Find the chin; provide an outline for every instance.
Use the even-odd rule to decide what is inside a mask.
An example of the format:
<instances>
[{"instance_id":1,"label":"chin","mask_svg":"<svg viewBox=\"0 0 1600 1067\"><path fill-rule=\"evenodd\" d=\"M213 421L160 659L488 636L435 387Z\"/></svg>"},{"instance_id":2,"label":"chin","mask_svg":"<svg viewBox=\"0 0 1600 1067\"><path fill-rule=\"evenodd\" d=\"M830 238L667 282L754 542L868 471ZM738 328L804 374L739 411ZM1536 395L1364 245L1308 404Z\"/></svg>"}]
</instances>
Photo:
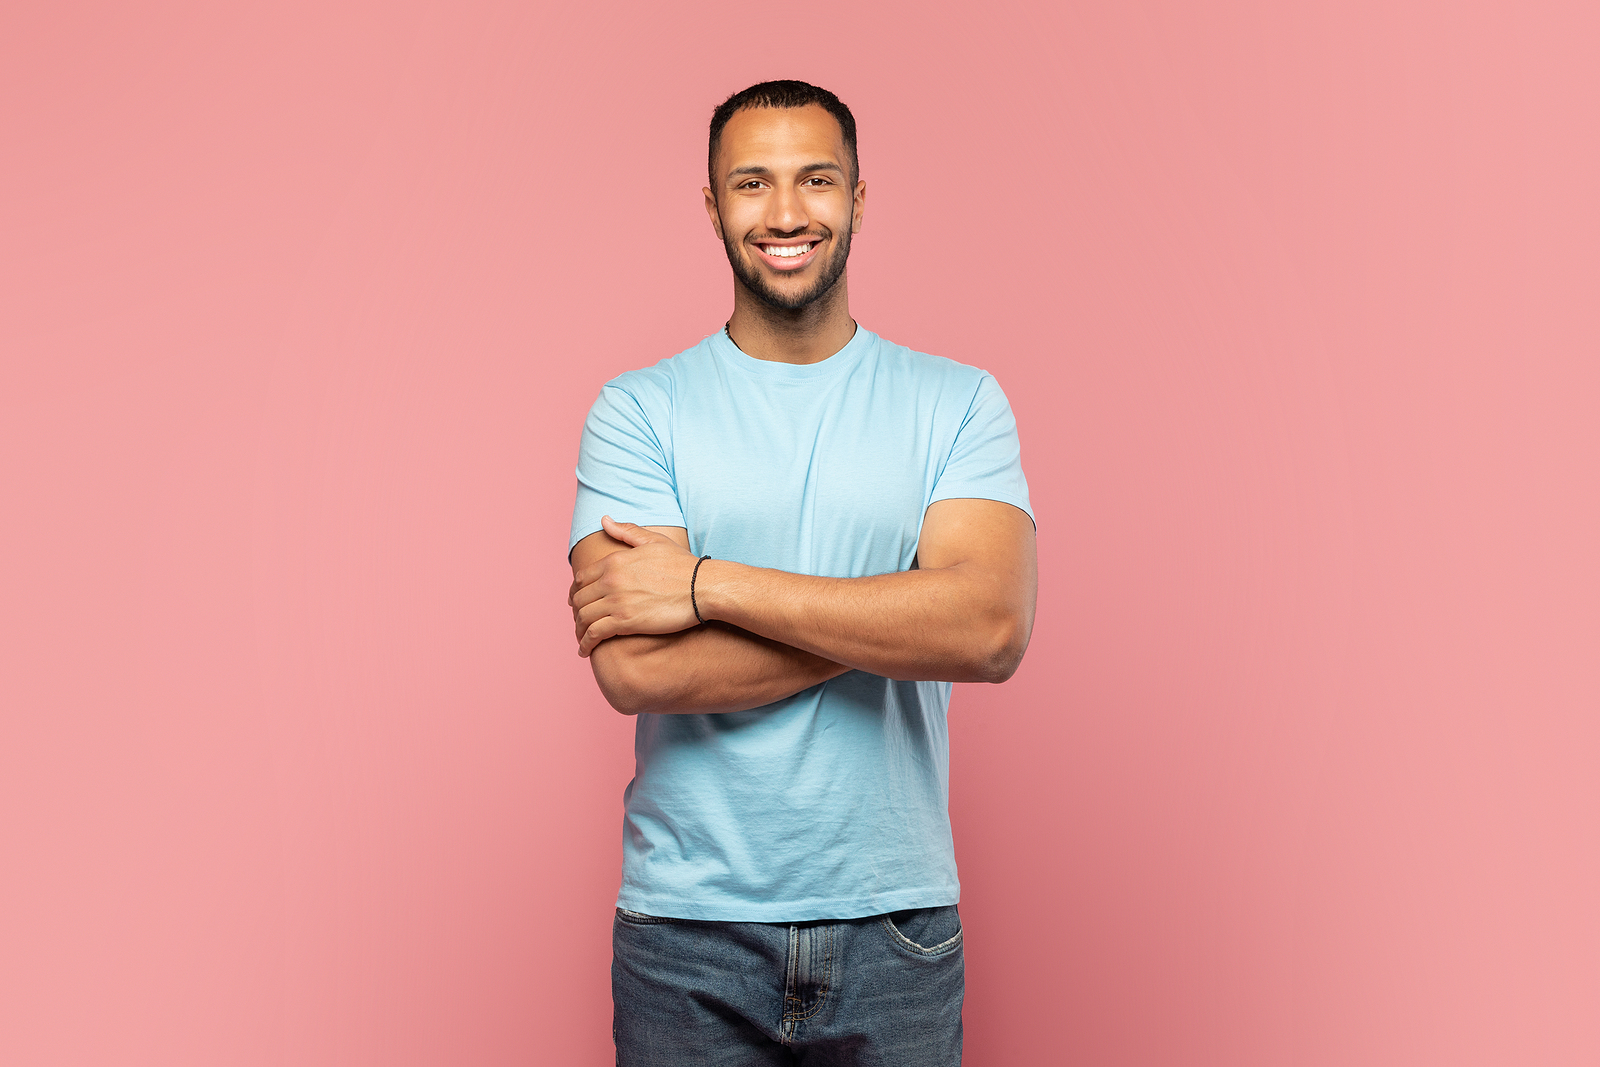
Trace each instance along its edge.
<instances>
[{"instance_id":1,"label":"chin","mask_svg":"<svg viewBox=\"0 0 1600 1067\"><path fill-rule=\"evenodd\" d=\"M832 286L822 287L812 285L799 291L786 293L769 287L751 287L753 292L762 302L775 309L789 311L799 311L812 304L825 295Z\"/></svg>"},{"instance_id":2,"label":"chin","mask_svg":"<svg viewBox=\"0 0 1600 1067\"><path fill-rule=\"evenodd\" d=\"M730 265L739 281L765 305L775 310L793 312L802 310L826 296L843 276L850 245L846 239L833 253L825 263L819 255L803 272L817 271L813 278L803 282L795 277L793 286L780 289L771 284L758 265L744 261L733 248L727 249Z\"/></svg>"}]
</instances>

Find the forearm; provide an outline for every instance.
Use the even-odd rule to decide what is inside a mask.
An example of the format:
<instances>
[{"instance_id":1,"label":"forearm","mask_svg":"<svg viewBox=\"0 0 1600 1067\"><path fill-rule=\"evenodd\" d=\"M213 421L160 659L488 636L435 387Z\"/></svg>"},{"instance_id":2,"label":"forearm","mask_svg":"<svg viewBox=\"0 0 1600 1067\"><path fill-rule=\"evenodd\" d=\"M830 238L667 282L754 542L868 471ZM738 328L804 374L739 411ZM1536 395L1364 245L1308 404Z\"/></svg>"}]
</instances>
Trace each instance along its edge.
<instances>
[{"instance_id":1,"label":"forearm","mask_svg":"<svg viewBox=\"0 0 1600 1067\"><path fill-rule=\"evenodd\" d=\"M960 566L847 579L815 577L708 559L698 578L697 597L702 614L836 663L894 679L1001 682L1010 676L1020 661L1031 630L1031 599L1023 605L1006 582L992 571Z\"/></svg>"},{"instance_id":2,"label":"forearm","mask_svg":"<svg viewBox=\"0 0 1600 1067\"><path fill-rule=\"evenodd\" d=\"M763 706L845 673L850 668L800 649L716 622L666 635L633 634L613 637L597 645L589 658L598 684L610 704L622 714L732 712Z\"/></svg>"},{"instance_id":3,"label":"forearm","mask_svg":"<svg viewBox=\"0 0 1600 1067\"><path fill-rule=\"evenodd\" d=\"M759 652L775 667L799 650L834 664L900 680L1005 681L1019 665L1031 631L1038 580L1033 524L1027 513L1008 503L978 498L937 500L926 509L914 567L911 571L856 578L831 578L792 573L708 558L701 565L687 547L688 540L604 518L605 531L585 539L573 552L574 580L569 596L581 655L590 655L621 635L672 634L697 629L698 620L717 620L788 647ZM679 678L668 686L668 705L690 703L674 694L688 682ZM600 557L601 537L629 547ZM657 686L639 682L640 690L656 694ZM806 660L791 665L803 677Z\"/></svg>"}]
</instances>

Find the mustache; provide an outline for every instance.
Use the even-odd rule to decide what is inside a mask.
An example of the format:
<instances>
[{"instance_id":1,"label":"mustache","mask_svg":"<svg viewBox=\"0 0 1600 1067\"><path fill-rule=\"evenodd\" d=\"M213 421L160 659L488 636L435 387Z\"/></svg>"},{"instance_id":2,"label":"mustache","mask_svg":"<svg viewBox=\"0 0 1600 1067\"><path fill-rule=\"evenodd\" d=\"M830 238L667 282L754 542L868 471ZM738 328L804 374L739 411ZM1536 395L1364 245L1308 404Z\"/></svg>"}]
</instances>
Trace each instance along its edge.
<instances>
[{"instance_id":1,"label":"mustache","mask_svg":"<svg viewBox=\"0 0 1600 1067\"><path fill-rule=\"evenodd\" d=\"M760 235L753 235L746 238L746 243L754 243L764 240L794 240L802 238L811 238L815 240L824 240L831 236L831 232L815 233L801 231L796 233L779 234L775 233Z\"/></svg>"}]
</instances>

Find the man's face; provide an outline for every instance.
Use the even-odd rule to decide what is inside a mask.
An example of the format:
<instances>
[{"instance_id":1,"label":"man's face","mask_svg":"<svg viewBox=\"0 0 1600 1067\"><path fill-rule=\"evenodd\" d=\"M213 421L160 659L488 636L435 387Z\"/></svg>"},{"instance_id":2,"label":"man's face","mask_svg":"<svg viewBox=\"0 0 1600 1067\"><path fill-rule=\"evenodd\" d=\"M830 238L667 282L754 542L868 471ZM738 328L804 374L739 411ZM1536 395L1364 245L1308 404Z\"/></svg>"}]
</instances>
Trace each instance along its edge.
<instances>
[{"instance_id":1,"label":"man's face","mask_svg":"<svg viewBox=\"0 0 1600 1067\"><path fill-rule=\"evenodd\" d=\"M769 307L787 310L802 309L830 291L844 272L852 234L859 230L864 207L865 182L851 182L848 159L838 123L823 107L813 105L790 109L756 108L735 112L722 131L716 165L717 189L704 189L707 210L737 279Z\"/></svg>"}]
</instances>

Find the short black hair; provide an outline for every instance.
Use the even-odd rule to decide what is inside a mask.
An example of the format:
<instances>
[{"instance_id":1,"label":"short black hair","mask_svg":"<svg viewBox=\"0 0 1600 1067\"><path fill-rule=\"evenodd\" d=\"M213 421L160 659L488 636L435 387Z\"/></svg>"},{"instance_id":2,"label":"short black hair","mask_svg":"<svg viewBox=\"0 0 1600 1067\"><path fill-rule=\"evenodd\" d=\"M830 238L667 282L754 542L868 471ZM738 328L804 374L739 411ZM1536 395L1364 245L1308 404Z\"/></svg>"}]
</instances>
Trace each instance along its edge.
<instances>
[{"instance_id":1,"label":"short black hair","mask_svg":"<svg viewBox=\"0 0 1600 1067\"><path fill-rule=\"evenodd\" d=\"M715 109L710 123L708 157L708 179L712 189L716 191L715 162L723 129L734 114L744 109L765 108L789 109L817 105L825 109L838 121L849 162L852 183L859 178L856 124L850 109L832 92L799 80L778 80L759 83L734 94Z\"/></svg>"}]
</instances>

